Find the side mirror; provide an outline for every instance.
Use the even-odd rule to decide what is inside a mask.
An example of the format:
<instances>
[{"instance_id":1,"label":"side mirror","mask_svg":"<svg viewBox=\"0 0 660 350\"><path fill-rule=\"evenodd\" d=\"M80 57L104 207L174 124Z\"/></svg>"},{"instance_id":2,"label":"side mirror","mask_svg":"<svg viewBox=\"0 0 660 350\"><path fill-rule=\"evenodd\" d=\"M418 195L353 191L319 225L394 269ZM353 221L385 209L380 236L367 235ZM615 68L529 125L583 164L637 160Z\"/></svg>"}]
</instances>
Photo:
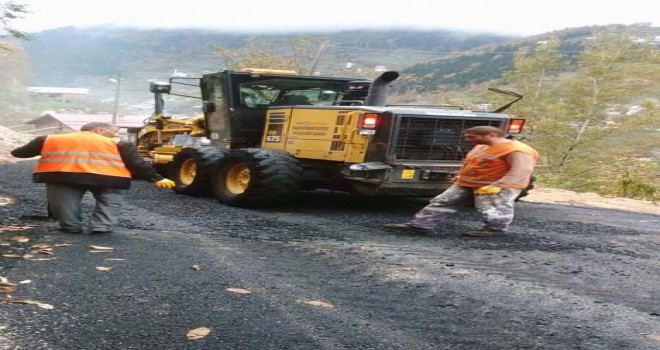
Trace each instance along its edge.
<instances>
[{"instance_id":1,"label":"side mirror","mask_svg":"<svg viewBox=\"0 0 660 350\"><path fill-rule=\"evenodd\" d=\"M153 81L155 82L151 82L149 87L149 91L153 93L162 93L169 94L171 90L171 86L169 83L161 82Z\"/></svg>"},{"instance_id":2,"label":"side mirror","mask_svg":"<svg viewBox=\"0 0 660 350\"><path fill-rule=\"evenodd\" d=\"M216 111L216 106L214 102L208 101L203 101L202 109L205 114L208 113L212 113Z\"/></svg>"}]
</instances>

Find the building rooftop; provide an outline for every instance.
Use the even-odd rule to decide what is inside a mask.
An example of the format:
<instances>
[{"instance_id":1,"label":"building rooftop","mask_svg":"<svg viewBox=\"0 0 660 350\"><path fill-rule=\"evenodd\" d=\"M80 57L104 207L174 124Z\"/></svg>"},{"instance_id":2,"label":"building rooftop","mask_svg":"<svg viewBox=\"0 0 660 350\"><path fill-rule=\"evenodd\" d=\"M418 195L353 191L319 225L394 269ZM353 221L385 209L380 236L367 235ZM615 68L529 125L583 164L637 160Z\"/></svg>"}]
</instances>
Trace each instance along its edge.
<instances>
[{"instance_id":1,"label":"building rooftop","mask_svg":"<svg viewBox=\"0 0 660 350\"><path fill-rule=\"evenodd\" d=\"M25 123L28 124L37 124L45 122L49 119L54 119L70 128L74 130L79 130L85 124L91 122L102 122L111 123L113 118L113 114L91 114L69 113L44 112L41 116ZM121 128L138 127L144 126L143 120L148 117L141 115L117 115L117 126Z\"/></svg>"},{"instance_id":2,"label":"building rooftop","mask_svg":"<svg viewBox=\"0 0 660 350\"><path fill-rule=\"evenodd\" d=\"M29 93L42 94L89 94L90 89L84 88L77 88L55 87L27 87L26 89Z\"/></svg>"}]
</instances>

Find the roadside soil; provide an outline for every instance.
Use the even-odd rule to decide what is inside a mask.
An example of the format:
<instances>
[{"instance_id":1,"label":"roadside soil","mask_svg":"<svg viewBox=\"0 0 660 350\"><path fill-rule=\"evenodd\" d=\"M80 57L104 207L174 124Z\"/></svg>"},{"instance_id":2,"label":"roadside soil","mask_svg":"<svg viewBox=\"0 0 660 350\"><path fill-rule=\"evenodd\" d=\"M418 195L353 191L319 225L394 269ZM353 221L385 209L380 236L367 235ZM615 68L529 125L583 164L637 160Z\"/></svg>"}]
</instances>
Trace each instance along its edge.
<instances>
[{"instance_id":1,"label":"roadside soil","mask_svg":"<svg viewBox=\"0 0 660 350\"><path fill-rule=\"evenodd\" d=\"M540 187L535 187L529 194L521 200L525 202L536 203L542 203L604 208L651 214L660 215L660 203L655 203L651 201L647 201L616 197L607 197L599 195L595 193L583 193L560 189Z\"/></svg>"}]
</instances>

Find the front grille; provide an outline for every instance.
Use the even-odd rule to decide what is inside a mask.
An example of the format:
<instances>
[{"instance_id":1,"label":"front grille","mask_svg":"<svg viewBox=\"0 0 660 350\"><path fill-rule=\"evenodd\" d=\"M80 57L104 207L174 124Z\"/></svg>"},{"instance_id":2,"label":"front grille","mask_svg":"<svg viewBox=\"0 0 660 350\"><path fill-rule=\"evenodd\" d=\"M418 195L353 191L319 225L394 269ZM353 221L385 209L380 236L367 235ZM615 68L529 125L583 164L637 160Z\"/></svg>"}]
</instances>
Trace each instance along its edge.
<instances>
[{"instance_id":1,"label":"front grille","mask_svg":"<svg viewBox=\"0 0 660 350\"><path fill-rule=\"evenodd\" d=\"M403 116L400 121L398 132L395 136L396 143L394 147L395 154L394 159L399 160L457 161L461 161L473 146L463 140L463 131L468 128L482 125L500 127L501 120L476 119L442 119L427 117L411 117Z\"/></svg>"}]
</instances>

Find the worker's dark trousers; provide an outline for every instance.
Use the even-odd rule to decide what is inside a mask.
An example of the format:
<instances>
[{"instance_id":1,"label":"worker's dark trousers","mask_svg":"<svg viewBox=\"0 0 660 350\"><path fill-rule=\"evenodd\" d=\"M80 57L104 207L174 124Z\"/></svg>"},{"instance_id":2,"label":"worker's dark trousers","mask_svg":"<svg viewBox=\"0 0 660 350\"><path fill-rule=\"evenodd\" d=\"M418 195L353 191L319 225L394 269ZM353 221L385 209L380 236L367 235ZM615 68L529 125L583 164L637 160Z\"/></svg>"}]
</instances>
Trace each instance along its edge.
<instances>
[{"instance_id":1,"label":"worker's dark trousers","mask_svg":"<svg viewBox=\"0 0 660 350\"><path fill-rule=\"evenodd\" d=\"M116 223L122 205L124 190L103 188L91 186L65 184L47 183L46 188L49 206L52 213L58 221L62 230L73 232L82 232L84 226L84 222L82 216L82 202L84 194L88 191L92 194L96 202L92 214L89 219L89 226L91 230L106 231L111 230Z\"/></svg>"},{"instance_id":2,"label":"worker's dark trousers","mask_svg":"<svg viewBox=\"0 0 660 350\"><path fill-rule=\"evenodd\" d=\"M428 229L434 229L450 216L460 210L469 207L473 204L482 217L484 223L484 227L495 230L502 231L506 231L514 216L514 206L515 200L523 189L512 189L504 188L500 193L493 195L485 195L475 196L474 191L476 188L453 185L442 193L429 201L431 203L416 213L415 218L407 223L411 225Z\"/></svg>"}]
</instances>

